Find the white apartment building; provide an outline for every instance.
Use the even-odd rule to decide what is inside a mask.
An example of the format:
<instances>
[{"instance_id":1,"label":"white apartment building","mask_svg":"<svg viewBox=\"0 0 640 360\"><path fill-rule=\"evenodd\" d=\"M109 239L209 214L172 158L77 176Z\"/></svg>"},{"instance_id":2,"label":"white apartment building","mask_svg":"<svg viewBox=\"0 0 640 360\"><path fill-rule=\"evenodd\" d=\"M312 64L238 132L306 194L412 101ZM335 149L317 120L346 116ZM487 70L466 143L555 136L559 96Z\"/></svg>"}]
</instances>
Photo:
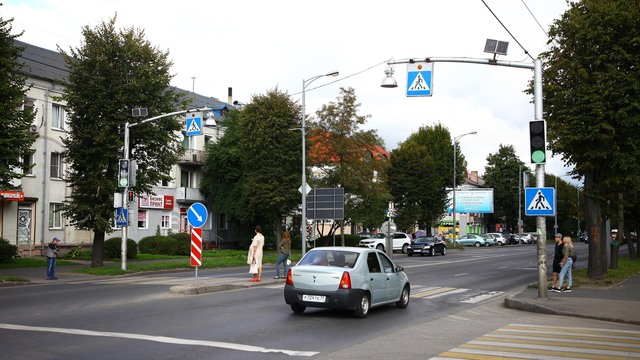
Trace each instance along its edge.
<instances>
[{"instance_id":1,"label":"white apartment building","mask_svg":"<svg viewBox=\"0 0 640 360\"><path fill-rule=\"evenodd\" d=\"M62 154L64 147L61 139L66 135L67 124L65 103L58 100L65 90L58 82L67 78L68 72L65 62L58 52L30 45L16 40L16 45L25 48L20 59L24 64L23 71L28 78L26 84L29 88L23 106L35 110L35 117L30 131L38 135L33 147L34 154L23 159L25 165L34 165L22 179L16 179L14 184L20 190L14 191L0 189L2 196L0 203L0 236L19 247L21 253L39 253L53 237L58 237L63 245L88 244L93 240L93 232L79 230L72 226L59 210L70 190L65 179L66 165ZM206 122L209 126L204 126L202 135L188 137L183 134L182 141L185 153L171 171L172 181L154 186L155 195L143 194L129 204L129 226L128 237L137 241L146 236L190 231L186 216L188 207L197 202L205 203L210 212L203 228L203 240L215 245L222 245L230 236L224 214L215 214L199 189L203 174L205 144L217 141L224 133L224 129L216 124L215 119L220 120L230 105L214 98L188 93L193 99L191 108L209 107L213 110ZM121 237L121 229L115 226L115 213L114 209L114 231L106 237Z\"/></svg>"}]
</instances>

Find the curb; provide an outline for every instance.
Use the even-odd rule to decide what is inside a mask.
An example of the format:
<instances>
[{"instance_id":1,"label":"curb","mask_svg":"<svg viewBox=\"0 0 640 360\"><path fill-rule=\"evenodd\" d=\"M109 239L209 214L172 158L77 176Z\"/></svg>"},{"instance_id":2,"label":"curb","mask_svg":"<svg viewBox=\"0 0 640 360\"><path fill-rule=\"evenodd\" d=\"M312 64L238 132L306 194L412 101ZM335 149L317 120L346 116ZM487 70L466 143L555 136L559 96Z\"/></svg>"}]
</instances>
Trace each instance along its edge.
<instances>
[{"instance_id":1,"label":"curb","mask_svg":"<svg viewBox=\"0 0 640 360\"><path fill-rule=\"evenodd\" d=\"M227 283L208 285L178 285L170 287L170 294L181 295L196 295L208 293L232 290L244 289L253 287L257 287L274 284L275 282L269 281L263 281L259 283L245 283Z\"/></svg>"}]
</instances>

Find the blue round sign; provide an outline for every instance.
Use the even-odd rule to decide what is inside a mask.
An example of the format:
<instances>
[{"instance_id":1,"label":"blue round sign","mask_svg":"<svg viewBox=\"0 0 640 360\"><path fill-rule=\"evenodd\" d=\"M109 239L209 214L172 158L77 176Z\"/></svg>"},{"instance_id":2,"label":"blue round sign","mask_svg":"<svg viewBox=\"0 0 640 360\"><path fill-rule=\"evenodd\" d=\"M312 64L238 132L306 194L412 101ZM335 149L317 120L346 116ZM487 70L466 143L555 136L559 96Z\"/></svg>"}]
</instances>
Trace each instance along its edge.
<instances>
[{"instance_id":1,"label":"blue round sign","mask_svg":"<svg viewBox=\"0 0 640 360\"><path fill-rule=\"evenodd\" d=\"M207 210L205 206L201 203L194 203L189 207L187 217L189 224L195 228L199 228L203 226L207 219Z\"/></svg>"}]
</instances>

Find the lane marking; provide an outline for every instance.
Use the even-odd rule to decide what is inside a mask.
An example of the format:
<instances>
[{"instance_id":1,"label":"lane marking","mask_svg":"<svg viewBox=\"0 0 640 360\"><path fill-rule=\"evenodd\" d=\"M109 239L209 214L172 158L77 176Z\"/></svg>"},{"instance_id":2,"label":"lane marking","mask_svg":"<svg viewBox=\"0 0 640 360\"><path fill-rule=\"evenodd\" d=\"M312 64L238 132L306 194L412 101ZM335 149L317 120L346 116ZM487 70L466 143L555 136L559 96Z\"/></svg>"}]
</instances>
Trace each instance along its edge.
<instances>
[{"instance_id":1,"label":"lane marking","mask_svg":"<svg viewBox=\"0 0 640 360\"><path fill-rule=\"evenodd\" d=\"M163 343L183 345L204 346L228 349L248 352L269 353L281 353L291 356L299 356L310 357L319 354L319 352L307 351L300 351L280 349L272 349L255 346L224 342L200 340L185 339L161 336L155 336L140 334L112 332L95 331L87 330L49 327L27 326L21 325L0 323L0 329L24 331L44 332L101 337L108 337L129 339L150 341Z\"/></svg>"}]
</instances>

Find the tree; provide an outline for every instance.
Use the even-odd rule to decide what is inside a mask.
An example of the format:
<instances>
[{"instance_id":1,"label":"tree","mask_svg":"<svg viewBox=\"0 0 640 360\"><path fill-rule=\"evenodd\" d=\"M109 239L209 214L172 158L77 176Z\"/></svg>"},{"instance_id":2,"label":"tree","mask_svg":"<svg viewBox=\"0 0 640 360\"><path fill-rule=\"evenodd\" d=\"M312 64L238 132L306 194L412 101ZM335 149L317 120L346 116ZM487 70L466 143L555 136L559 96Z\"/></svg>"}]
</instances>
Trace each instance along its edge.
<instances>
[{"instance_id":1,"label":"tree","mask_svg":"<svg viewBox=\"0 0 640 360\"><path fill-rule=\"evenodd\" d=\"M511 144L506 146L501 144L497 153L488 155L484 178L486 187L493 188L494 198L494 221L497 223L504 223L506 229L512 229L517 228L519 198L518 200L519 173L523 167L524 163L516 156L514 147Z\"/></svg>"},{"instance_id":2,"label":"tree","mask_svg":"<svg viewBox=\"0 0 640 360\"><path fill-rule=\"evenodd\" d=\"M449 131L439 123L431 127L421 127L417 132L412 134L391 153L391 166L389 170L389 180L391 192L396 202L399 213L398 224L405 228L413 227L417 223L420 228L430 230L440 219L446 209L447 201L447 186L452 187L452 178L448 175L453 173L453 148ZM457 172L459 178L463 177L466 170L466 162L463 155L459 152L457 165L462 171Z\"/></svg>"},{"instance_id":3,"label":"tree","mask_svg":"<svg viewBox=\"0 0 640 360\"><path fill-rule=\"evenodd\" d=\"M124 123L135 120L131 117L131 110L139 106L147 107L150 117L175 111L175 105L180 102L181 96L169 87L172 76L169 71L172 64L168 57L168 52L161 52L144 39L144 32L133 28L115 30L115 17L107 22L103 22L94 28L83 27L84 42L80 47L67 52L60 50L69 68L70 73L63 98L70 109L68 136L63 141L67 149L64 155L69 168L66 176L72 192L63 208L64 213L77 228L94 231L92 267L102 266L105 234L113 231L114 215L113 194L118 191L117 184L118 159L123 157ZM182 150L174 135L181 127L181 123L174 118L168 118L132 128L130 134L130 158L138 161L137 185L134 189L137 193L151 192L151 187L164 179L169 180L168 174Z\"/></svg>"},{"instance_id":4,"label":"tree","mask_svg":"<svg viewBox=\"0 0 640 360\"><path fill-rule=\"evenodd\" d=\"M590 279L601 279L606 273L606 250L608 236L605 232L602 201L614 200L610 195L614 187L636 195L639 188L637 170L640 157L640 145L635 137L629 134L640 134L640 86L640 71L640 53L638 49L640 34L640 1L634 0L606 1L585 0L569 3L569 9L554 23L549 32L551 49L541 55L545 65L543 80L544 90L545 115L549 145L554 154L560 154L566 163L575 166L575 173L584 177L585 208L586 226L589 233L589 257L587 274Z\"/></svg>"},{"instance_id":5,"label":"tree","mask_svg":"<svg viewBox=\"0 0 640 360\"><path fill-rule=\"evenodd\" d=\"M35 142L35 137L29 130L35 114L30 109L21 110L28 87L25 86L26 78L21 72L22 65L18 60L23 50L15 46L14 39L22 34L11 35L12 28L11 23L14 19L6 20L0 17L0 128L2 128L2 135L0 135L0 176L0 189L9 189L14 188L13 181L24 177L22 157L32 153L31 146Z\"/></svg>"},{"instance_id":6,"label":"tree","mask_svg":"<svg viewBox=\"0 0 640 360\"><path fill-rule=\"evenodd\" d=\"M253 228L255 224L266 221L275 228L276 238L280 239L282 218L297 208L300 201L300 193L296 190L300 187L301 141L300 134L290 130L300 126L301 113L300 106L292 102L289 95L275 88L262 95L254 95L251 100L243 109L230 112L225 120L224 124L227 128L225 135L218 143L210 145L207 149L205 177L200 189L209 194L217 211L224 212L234 220Z\"/></svg>"},{"instance_id":7,"label":"tree","mask_svg":"<svg viewBox=\"0 0 640 360\"><path fill-rule=\"evenodd\" d=\"M358 115L359 104L353 88L341 88L336 101L322 106L317 112L317 120L312 119L309 123L313 129L309 138L310 148L309 165L321 167L324 175L312 181L314 185L324 187L343 187L345 191L345 219L354 223L366 223L376 228L383 220L385 208L389 199L385 176L388 163L386 158L379 156L378 147L382 147L383 143L375 130L365 130L361 128L366 122L369 115ZM356 217L365 213L370 215L360 218ZM344 222L339 222L340 226L344 227ZM344 246L344 236L341 242Z\"/></svg>"}]
</instances>

